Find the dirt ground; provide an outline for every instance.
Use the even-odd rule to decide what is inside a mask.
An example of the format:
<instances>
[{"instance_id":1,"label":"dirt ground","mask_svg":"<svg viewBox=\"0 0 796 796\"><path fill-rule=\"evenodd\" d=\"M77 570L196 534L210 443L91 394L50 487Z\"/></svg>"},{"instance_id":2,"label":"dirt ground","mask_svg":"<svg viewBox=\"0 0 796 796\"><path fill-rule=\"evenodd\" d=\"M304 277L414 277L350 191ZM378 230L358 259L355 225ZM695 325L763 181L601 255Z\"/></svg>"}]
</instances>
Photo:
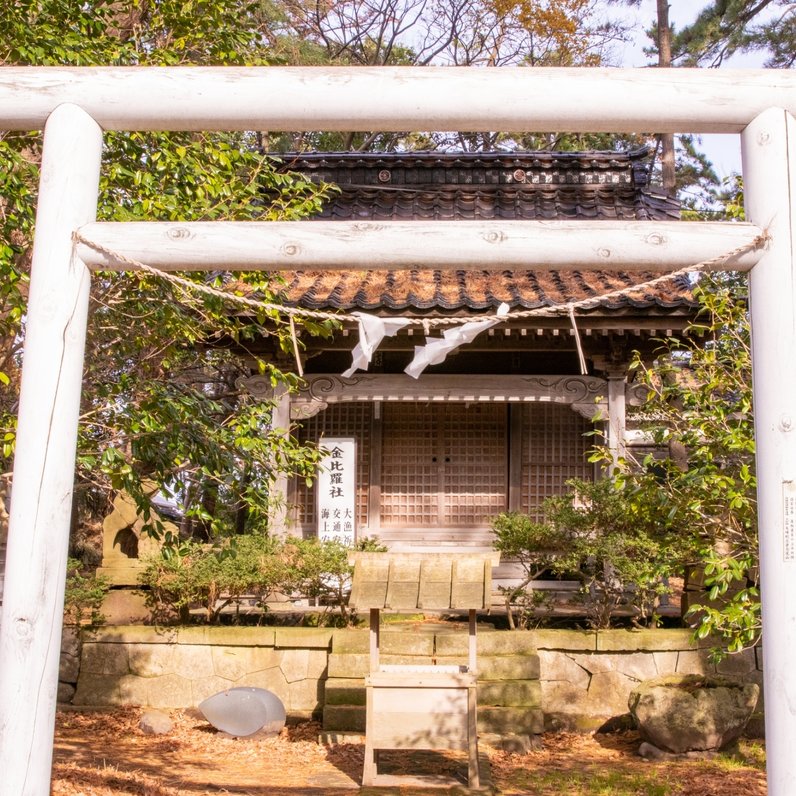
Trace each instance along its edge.
<instances>
[{"instance_id":1,"label":"dirt ground","mask_svg":"<svg viewBox=\"0 0 796 796\"><path fill-rule=\"evenodd\" d=\"M278 738L234 739L220 734L192 711L172 711L173 732L160 736L145 735L138 727L141 710L132 708L112 712L58 713L52 795L59 796L175 796L179 794L236 794L240 796L345 796L366 792L359 787L363 758L362 744L342 744L328 747L318 744L319 724L308 722L285 728ZM637 756L639 738L633 731L589 736L561 734L543 736L542 749L524 754L510 754L486 747L494 792L505 794L645 796L766 796L762 744L744 744L734 756L724 755L713 760L679 760L650 763ZM407 760L405 755L391 761L396 773L407 764L421 768L410 773L460 773L463 768L460 756L427 753ZM397 788L372 790L384 794L446 793L442 790Z\"/></svg>"}]
</instances>

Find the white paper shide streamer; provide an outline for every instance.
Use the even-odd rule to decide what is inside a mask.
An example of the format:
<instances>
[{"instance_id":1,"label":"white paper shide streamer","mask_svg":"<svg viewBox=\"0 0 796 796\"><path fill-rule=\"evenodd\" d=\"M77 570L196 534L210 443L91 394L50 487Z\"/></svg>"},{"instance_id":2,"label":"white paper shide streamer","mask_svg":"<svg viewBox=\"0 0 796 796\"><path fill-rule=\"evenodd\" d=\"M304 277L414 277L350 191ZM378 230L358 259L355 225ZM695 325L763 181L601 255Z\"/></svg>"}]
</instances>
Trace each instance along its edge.
<instances>
[{"instance_id":1,"label":"white paper shide streamer","mask_svg":"<svg viewBox=\"0 0 796 796\"><path fill-rule=\"evenodd\" d=\"M416 380L427 366L439 364L444 361L447 355L459 347L471 342L482 332L500 323L509 311L509 306L505 303L501 303L494 317L484 320L467 322L460 326L445 330L441 338L426 338L426 346L416 346L414 359L404 371Z\"/></svg>"},{"instance_id":2,"label":"white paper shide streamer","mask_svg":"<svg viewBox=\"0 0 796 796\"><path fill-rule=\"evenodd\" d=\"M352 366L341 375L347 378L351 377L356 370L367 370L373 355L384 337L394 336L398 331L411 323L410 319L394 318L384 318L355 312L359 329L359 341L352 351Z\"/></svg>"}]
</instances>

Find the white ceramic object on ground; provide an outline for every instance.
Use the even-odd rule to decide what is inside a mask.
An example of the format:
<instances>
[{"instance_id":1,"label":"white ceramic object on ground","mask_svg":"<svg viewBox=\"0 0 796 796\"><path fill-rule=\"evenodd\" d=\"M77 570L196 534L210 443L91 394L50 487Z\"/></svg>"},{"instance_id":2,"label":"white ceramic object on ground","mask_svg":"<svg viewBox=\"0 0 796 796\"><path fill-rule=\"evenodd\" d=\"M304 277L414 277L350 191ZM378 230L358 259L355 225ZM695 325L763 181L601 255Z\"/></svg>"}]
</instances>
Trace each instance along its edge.
<instances>
[{"instance_id":1,"label":"white ceramic object on ground","mask_svg":"<svg viewBox=\"0 0 796 796\"><path fill-rule=\"evenodd\" d=\"M285 725L286 713L282 701L270 691L254 687L236 687L215 694L203 701L198 707L208 722L218 729L236 737L245 737L260 731L268 735L277 735Z\"/></svg>"}]
</instances>

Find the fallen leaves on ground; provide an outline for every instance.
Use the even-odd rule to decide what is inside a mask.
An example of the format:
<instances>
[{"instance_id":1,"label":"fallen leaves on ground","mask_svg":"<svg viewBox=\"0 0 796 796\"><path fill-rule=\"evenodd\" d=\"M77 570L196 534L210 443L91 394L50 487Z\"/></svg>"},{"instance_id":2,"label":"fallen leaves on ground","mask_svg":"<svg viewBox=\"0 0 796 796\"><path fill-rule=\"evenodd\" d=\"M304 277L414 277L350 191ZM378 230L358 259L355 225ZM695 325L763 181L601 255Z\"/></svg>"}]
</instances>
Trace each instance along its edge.
<instances>
[{"instance_id":1,"label":"fallen leaves on ground","mask_svg":"<svg viewBox=\"0 0 796 796\"><path fill-rule=\"evenodd\" d=\"M219 733L194 711L170 711L174 729L166 736L145 735L138 727L142 709L125 708L107 712L64 712L58 714L52 796L181 796L185 794L235 794L239 796L340 796L358 792L364 754L362 744L343 744L327 747L317 743L321 727L316 721L286 727L278 737L237 739ZM596 794L626 796L766 796L765 774L756 758L763 756L760 745L753 746L749 761L723 756L714 760L645 761L636 754L640 739L634 732L601 735L545 734L541 749L520 755L487 748L494 782L500 793L546 796L592 796ZM461 753L453 753L423 765L451 772L463 763ZM401 788L401 794L420 794L422 790ZM393 768L401 763L400 752L390 761Z\"/></svg>"}]
</instances>

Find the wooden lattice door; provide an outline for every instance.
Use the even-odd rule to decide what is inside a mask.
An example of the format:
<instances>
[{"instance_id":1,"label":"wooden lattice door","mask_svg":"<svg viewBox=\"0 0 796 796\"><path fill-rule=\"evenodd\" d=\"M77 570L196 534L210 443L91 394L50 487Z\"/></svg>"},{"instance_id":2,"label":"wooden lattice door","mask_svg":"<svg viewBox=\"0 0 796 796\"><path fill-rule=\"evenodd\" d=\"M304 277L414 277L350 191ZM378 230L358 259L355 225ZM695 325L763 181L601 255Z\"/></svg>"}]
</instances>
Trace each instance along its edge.
<instances>
[{"instance_id":1,"label":"wooden lattice door","mask_svg":"<svg viewBox=\"0 0 796 796\"><path fill-rule=\"evenodd\" d=\"M464 528L487 527L490 518L506 509L507 489L507 417L505 405L496 403L466 404L389 403L384 405L381 483L381 527L406 528Z\"/></svg>"}]
</instances>

